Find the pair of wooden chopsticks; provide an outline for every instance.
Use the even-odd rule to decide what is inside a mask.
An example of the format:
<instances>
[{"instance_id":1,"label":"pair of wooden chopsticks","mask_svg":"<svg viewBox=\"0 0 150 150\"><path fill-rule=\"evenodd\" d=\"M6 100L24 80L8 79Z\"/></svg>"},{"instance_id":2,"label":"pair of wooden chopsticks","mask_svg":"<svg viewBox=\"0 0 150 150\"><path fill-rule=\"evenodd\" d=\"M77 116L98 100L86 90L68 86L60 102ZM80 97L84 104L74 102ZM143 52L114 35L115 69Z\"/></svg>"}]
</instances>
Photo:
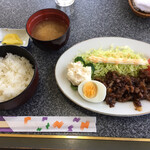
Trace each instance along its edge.
<instances>
[{"instance_id":1,"label":"pair of wooden chopsticks","mask_svg":"<svg viewBox=\"0 0 150 150\"><path fill-rule=\"evenodd\" d=\"M9 127L6 121L0 121L0 128L9 128Z\"/></svg>"}]
</instances>

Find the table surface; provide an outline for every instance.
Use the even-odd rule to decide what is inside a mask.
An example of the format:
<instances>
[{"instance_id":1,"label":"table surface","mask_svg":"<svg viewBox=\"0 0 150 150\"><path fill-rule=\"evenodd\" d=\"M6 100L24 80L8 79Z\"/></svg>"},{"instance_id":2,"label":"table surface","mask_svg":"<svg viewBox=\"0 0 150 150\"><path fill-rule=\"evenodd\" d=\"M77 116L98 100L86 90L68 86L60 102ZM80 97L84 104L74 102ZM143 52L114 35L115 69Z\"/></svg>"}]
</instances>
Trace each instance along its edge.
<instances>
[{"instance_id":1,"label":"table surface","mask_svg":"<svg viewBox=\"0 0 150 150\"><path fill-rule=\"evenodd\" d=\"M45 116L96 116L97 120L97 133L33 133L36 134L50 134L73 135L96 136L123 137L146 138L150 138L150 115L141 116L137 117L115 117L98 114L87 110L75 104L62 94L56 83L55 76L55 66L59 57L69 48L75 44L82 41L92 38L99 37L123 37L130 38L150 43L150 19L145 19L138 17L134 15L130 8L127 0L75 0L75 3L70 7L64 8L60 8L55 4L54 0L0 0L0 28L25 28L26 22L30 15L37 11L41 9L48 8L56 8L60 9L64 11L69 15L71 22L71 30L70 37L67 44L59 51L54 54L42 51L38 48L32 43L28 50L32 53L37 62L39 71L39 85L36 93L28 102L21 106L13 110L7 111L0 111L0 116Z\"/></svg>"}]
</instances>

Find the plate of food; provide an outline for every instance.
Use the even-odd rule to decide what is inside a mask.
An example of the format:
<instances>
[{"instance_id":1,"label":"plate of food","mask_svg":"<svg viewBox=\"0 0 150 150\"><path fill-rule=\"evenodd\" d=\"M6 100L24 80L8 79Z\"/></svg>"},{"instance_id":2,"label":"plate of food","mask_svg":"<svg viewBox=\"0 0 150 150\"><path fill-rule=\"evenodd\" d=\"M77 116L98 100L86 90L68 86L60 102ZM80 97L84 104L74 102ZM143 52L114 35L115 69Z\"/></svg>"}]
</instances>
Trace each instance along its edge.
<instances>
[{"instance_id":1,"label":"plate of food","mask_svg":"<svg viewBox=\"0 0 150 150\"><path fill-rule=\"evenodd\" d=\"M126 117L131 116L137 116L144 115L150 113L150 58L150 45L146 43L136 40L118 37L101 37L87 40L79 43L73 46L63 53L59 59L56 65L55 72L55 76L58 86L65 96L78 105L88 110L102 114L114 116L122 116Z\"/></svg>"}]
</instances>

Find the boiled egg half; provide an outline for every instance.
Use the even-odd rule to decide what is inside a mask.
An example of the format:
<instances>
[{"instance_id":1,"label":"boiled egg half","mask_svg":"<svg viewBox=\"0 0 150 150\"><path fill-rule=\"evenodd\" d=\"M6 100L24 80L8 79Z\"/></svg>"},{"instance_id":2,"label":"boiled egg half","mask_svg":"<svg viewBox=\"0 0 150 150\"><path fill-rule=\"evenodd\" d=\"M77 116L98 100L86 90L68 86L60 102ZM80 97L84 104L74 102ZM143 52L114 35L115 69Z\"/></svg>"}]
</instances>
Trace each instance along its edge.
<instances>
[{"instance_id":1,"label":"boiled egg half","mask_svg":"<svg viewBox=\"0 0 150 150\"><path fill-rule=\"evenodd\" d=\"M104 100L106 96L106 90L107 90L105 85L102 83L98 81L92 80L88 81L85 81L81 83L78 87L78 91L79 93L83 99L93 103L96 103L104 101Z\"/></svg>"}]
</instances>

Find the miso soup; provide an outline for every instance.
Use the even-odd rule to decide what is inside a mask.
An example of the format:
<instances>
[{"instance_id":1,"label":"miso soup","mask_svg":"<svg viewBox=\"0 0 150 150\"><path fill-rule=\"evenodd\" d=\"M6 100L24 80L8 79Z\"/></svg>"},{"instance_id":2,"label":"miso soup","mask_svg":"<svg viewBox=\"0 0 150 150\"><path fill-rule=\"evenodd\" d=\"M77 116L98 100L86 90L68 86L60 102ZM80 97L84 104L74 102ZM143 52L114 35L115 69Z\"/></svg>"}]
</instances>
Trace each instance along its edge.
<instances>
[{"instance_id":1,"label":"miso soup","mask_svg":"<svg viewBox=\"0 0 150 150\"><path fill-rule=\"evenodd\" d=\"M44 20L40 22L36 25L35 26L32 31L31 34L33 38L43 41L48 41L56 39L62 36L66 31L68 27L66 23L61 20L57 18L52 18L48 20Z\"/></svg>"}]
</instances>

